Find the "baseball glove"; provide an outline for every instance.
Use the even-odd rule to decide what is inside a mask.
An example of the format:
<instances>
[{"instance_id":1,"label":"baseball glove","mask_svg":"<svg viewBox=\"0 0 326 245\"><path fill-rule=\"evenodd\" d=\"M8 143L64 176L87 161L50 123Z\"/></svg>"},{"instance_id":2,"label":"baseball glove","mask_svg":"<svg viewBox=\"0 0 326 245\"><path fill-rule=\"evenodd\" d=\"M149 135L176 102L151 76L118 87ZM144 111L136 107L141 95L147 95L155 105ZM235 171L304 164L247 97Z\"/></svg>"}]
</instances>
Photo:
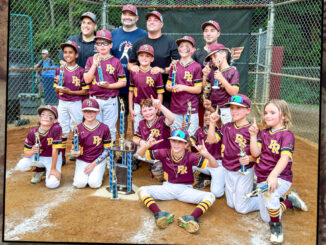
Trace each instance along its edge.
<instances>
[{"instance_id":1,"label":"baseball glove","mask_svg":"<svg viewBox=\"0 0 326 245\"><path fill-rule=\"evenodd\" d=\"M163 172L162 163L159 161L155 163L151 166L151 172L154 178L160 181L163 181Z\"/></svg>"}]
</instances>

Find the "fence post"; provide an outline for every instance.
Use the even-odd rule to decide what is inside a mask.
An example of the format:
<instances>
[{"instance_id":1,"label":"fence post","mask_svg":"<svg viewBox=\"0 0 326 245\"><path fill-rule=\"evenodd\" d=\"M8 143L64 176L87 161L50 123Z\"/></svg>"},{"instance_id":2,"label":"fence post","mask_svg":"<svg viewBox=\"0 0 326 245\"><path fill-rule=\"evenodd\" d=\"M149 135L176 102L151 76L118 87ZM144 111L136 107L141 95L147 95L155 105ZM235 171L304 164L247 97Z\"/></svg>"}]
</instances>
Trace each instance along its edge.
<instances>
[{"instance_id":1,"label":"fence post","mask_svg":"<svg viewBox=\"0 0 326 245\"><path fill-rule=\"evenodd\" d=\"M256 72L259 72L260 57L261 47L261 42L262 28L259 28L258 40L257 45L257 55L256 68ZM257 102L258 102L257 99L257 93L259 76L257 73L255 77L256 78L254 94L254 98L253 99L254 103Z\"/></svg>"},{"instance_id":2,"label":"fence post","mask_svg":"<svg viewBox=\"0 0 326 245\"><path fill-rule=\"evenodd\" d=\"M269 14L268 12L269 17L267 29L266 51L265 64L266 65L264 79L264 93L265 103L269 101L270 80L271 67L272 61L272 53L273 43L274 23L274 17L275 13L274 2L270 2L269 7Z\"/></svg>"},{"instance_id":3,"label":"fence post","mask_svg":"<svg viewBox=\"0 0 326 245\"><path fill-rule=\"evenodd\" d=\"M102 22L101 24L102 28L100 29L107 29L107 1L105 0L103 0L102 5Z\"/></svg>"}]
</instances>

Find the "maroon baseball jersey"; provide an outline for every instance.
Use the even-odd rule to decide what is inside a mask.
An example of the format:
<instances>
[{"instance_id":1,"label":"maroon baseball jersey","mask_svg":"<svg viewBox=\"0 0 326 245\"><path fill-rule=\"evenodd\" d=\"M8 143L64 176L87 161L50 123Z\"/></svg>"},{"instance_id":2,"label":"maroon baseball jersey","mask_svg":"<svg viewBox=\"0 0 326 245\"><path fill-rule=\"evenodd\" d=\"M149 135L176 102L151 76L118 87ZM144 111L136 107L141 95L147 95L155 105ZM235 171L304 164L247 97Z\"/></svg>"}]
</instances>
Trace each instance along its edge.
<instances>
[{"instance_id":1,"label":"maroon baseball jersey","mask_svg":"<svg viewBox=\"0 0 326 245\"><path fill-rule=\"evenodd\" d=\"M31 150L36 141L35 136L35 132L39 132L40 144L40 156L49 157L53 156L52 155L52 148L56 148L61 149L62 147L62 129L60 125L56 123L56 124L51 125L53 126L47 131L42 133L41 134L39 130L40 126L33 128L29 131L24 143L24 151L26 151Z\"/></svg>"},{"instance_id":2,"label":"maroon baseball jersey","mask_svg":"<svg viewBox=\"0 0 326 245\"><path fill-rule=\"evenodd\" d=\"M178 160L178 161L172 156L171 149L158 149L154 150L150 150L146 151L146 155L145 155L148 160L158 160L162 162L163 169L164 175L164 180L165 180L171 183L188 184L193 184L194 180L192 166L196 166L202 169L206 168L208 161L206 158L197 155L196 153L190 152L186 150L184 155L182 159Z\"/></svg>"},{"instance_id":3,"label":"maroon baseball jersey","mask_svg":"<svg viewBox=\"0 0 326 245\"><path fill-rule=\"evenodd\" d=\"M98 123L98 125L93 129L88 128L84 123L82 123L78 125L79 141L81 154L77 159L90 163L97 159L103 151L105 146L106 147L110 147L111 145L111 138L109 129L107 125L102 123Z\"/></svg>"},{"instance_id":4,"label":"maroon baseball jersey","mask_svg":"<svg viewBox=\"0 0 326 245\"><path fill-rule=\"evenodd\" d=\"M223 108L225 103L227 103L229 98L231 97L227 92L224 87L221 83L221 81L219 81L219 89L216 89L212 88L210 96L209 100L210 99L211 101L213 106L217 105L221 108ZM225 69L221 70L222 74L227 81L233 86L239 88L239 73L236 67L232 66ZM217 70L213 68L212 67L211 71L206 79L212 84L210 85L214 86L214 72Z\"/></svg>"},{"instance_id":5,"label":"maroon baseball jersey","mask_svg":"<svg viewBox=\"0 0 326 245\"><path fill-rule=\"evenodd\" d=\"M259 159L259 163L255 165L255 173L257 177L257 183L265 181L268 177L271 172L272 171L283 154L286 154L291 157L286 167L278 177L287 181L292 182L292 177L293 177L291 169L292 163L292 159L294 148L294 141L295 141L293 133L289 130L283 129L273 132L269 129L265 129L258 133L258 143L261 147L261 153Z\"/></svg>"},{"instance_id":6,"label":"maroon baseball jersey","mask_svg":"<svg viewBox=\"0 0 326 245\"><path fill-rule=\"evenodd\" d=\"M203 141L205 142L205 146L210 154L216 159L221 159L221 141L217 142L219 143L209 144L207 141L207 136L208 130L204 127L200 127L202 128L198 128L196 132L193 136L190 137L190 140L197 145L197 144L201 145ZM221 138L221 134L218 128L216 128L216 136L217 134L219 138Z\"/></svg>"},{"instance_id":7,"label":"maroon baseball jersey","mask_svg":"<svg viewBox=\"0 0 326 245\"><path fill-rule=\"evenodd\" d=\"M83 75L85 70L81 67L77 65L76 67L71 70L67 67L64 67L64 80L63 87L69 88L72 91L79 91L83 89L89 89L89 87L84 81ZM57 94L58 99L66 101L78 101L84 99L84 96L80 95L73 95L62 93L64 94ZM59 75L60 73L60 68L57 68L56 71L55 75ZM58 82L54 82L54 87L58 86Z\"/></svg>"},{"instance_id":8,"label":"maroon baseball jersey","mask_svg":"<svg viewBox=\"0 0 326 245\"><path fill-rule=\"evenodd\" d=\"M176 67L177 72L176 79L176 84L180 84L190 86L202 86L202 72L200 64L194 61L193 61L186 66L184 66L179 62L177 62ZM196 113L198 112L199 96L198 94L192 94L184 91L176 93L172 93L170 109L173 113L178 114L186 114L188 106L186 102L191 101L192 110L192 114ZM169 77L167 83L172 84L172 69L170 69Z\"/></svg>"},{"instance_id":9,"label":"maroon baseball jersey","mask_svg":"<svg viewBox=\"0 0 326 245\"><path fill-rule=\"evenodd\" d=\"M138 128L135 134L134 133L134 138L142 139L143 140L147 140L151 132L156 140L164 139L163 141L158 144L151 147L150 150L166 148L170 148L170 143L168 139L170 136L171 131L170 127L166 125L164 116L157 116L153 124L150 126L145 119L140 121Z\"/></svg>"},{"instance_id":10,"label":"maroon baseball jersey","mask_svg":"<svg viewBox=\"0 0 326 245\"><path fill-rule=\"evenodd\" d=\"M151 68L147 69L149 70L144 70L140 69L138 73L137 73L130 71L130 84L129 91L132 91L134 94L133 98L133 102L136 103L140 104L140 103L142 99L151 98L152 94L153 98L157 99L157 94L162 93L164 93L164 86L161 73L155 74L151 74Z\"/></svg>"},{"instance_id":11,"label":"maroon baseball jersey","mask_svg":"<svg viewBox=\"0 0 326 245\"><path fill-rule=\"evenodd\" d=\"M221 127L222 140L221 150L222 162L223 166L228 170L232 171L236 171L240 169L240 161L239 163L240 155L240 148L239 144L241 141L244 145L244 150L247 155L251 155L250 152L250 139L249 128L252 124L252 123L239 127L234 122L230 122L226 124ZM247 165L248 169L252 167L254 163L252 162Z\"/></svg>"},{"instance_id":12,"label":"maroon baseball jersey","mask_svg":"<svg viewBox=\"0 0 326 245\"><path fill-rule=\"evenodd\" d=\"M100 60L100 64L102 69L103 77L104 81L108 82L110 84L117 83L115 82L122 81L126 81L126 78L124 70L120 60L112 56ZM94 78L93 80L89 85L89 94L92 96L97 96L109 98L110 97L114 97L118 95L119 93L119 89L109 89L103 88L95 84L101 80L99 80L98 69L96 69L94 74ZM91 67L93 63L93 56L88 58L86 64L85 68L85 72L88 72Z\"/></svg>"}]
</instances>

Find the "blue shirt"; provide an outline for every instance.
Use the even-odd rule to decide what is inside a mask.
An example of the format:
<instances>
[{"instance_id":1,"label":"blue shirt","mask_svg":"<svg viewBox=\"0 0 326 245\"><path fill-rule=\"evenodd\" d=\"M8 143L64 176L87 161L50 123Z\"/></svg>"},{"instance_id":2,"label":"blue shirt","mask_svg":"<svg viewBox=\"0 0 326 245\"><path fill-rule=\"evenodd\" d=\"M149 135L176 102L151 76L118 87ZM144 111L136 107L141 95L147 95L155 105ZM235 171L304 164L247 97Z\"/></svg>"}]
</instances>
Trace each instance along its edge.
<instances>
[{"instance_id":1,"label":"blue shirt","mask_svg":"<svg viewBox=\"0 0 326 245\"><path fill-rule=\"evenodd\" d=\"M119 59L120 59L121 62L123 66L127 79L127 86L125 87L120 88L120 94L128 94L129 92L129 71L127 70L127 66L132 47L135 42L135 41L144 36L147 36L147 32L139 28L131 32L125 32L121 26L120 28L116 29L111 32L113 41L113 46L111 50L112 55Z\"/></svg>"}]
</instances>

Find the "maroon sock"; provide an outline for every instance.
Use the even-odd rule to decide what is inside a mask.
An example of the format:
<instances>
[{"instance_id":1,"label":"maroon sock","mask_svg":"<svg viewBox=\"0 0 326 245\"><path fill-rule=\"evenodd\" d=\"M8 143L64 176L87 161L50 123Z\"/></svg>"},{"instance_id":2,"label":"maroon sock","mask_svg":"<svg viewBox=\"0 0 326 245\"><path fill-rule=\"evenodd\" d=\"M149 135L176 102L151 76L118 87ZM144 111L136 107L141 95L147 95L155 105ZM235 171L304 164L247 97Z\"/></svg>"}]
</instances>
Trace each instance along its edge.
<instances>
[{"instance_id":1,"label":"maroon sock","mask_svg":"<svg viewBox=\"0 0 326 245\"><path fill-rule=\"evenodd\" d=\"M279 222L279 216L275 217L271 217L270 215L270 221L275 223L278 222Z\"/></svg>"},{"instance_id":2,"label":"maroon sock","mask_svg":"<svg viewBox=\"0 0 326 245\"><path fill-rule=\"evenodd\" d=\"M272 222L279 222L279 218L280 210L282 208L274 209L269 209L267 208L268 213L269 213L271 223Z\"/></svg>"},{"instance_id":3,"label":"maroon sock","mask_svg":"<svg viewBox=\"0 0 326 245\"><path fill-rule=\"evenodd\" d=\"M282 203L281 201L281 205L283 203L285 205L286 209L292 208L293 206L291 201L286 199L286 201L285 199Z\"/></svg>"},{"instance_id":4,"label":"maroon sock","mask_svg":"<svg viewBox=\"0 0 326 245\"><path fill-rule=\"evenodd\" d=\"M45 170L45 168L34 167L36 168L32 171L35 172L44 172Z\"/></svg>"},{"instance_id":5,"label":"maroon sock","mask_svg":"<svg viewBox=\"0 0 326 245\"><path fill-rule=\"evenodd\" d=\"M197 219L199 217L204 214L211 205L211 203L209 201L205 200L201 202L196 206L196 207L191 214L191 216L192 216Z\"/></svg>"},{"instance_id":6,"label":"maroon sock","mask_svg":"<svg viewBox=\"0 0 326 245\"><path fill-rule=\"evenodd\" d=\"M153 198L149 196L146 196L142 198L143 203L144 201L145 206L147 206L152 213L157 213L161 211L158 206L155 202Z\"/></svg>"},{"instance_id":7,"label":"maroon sock","mask_svg":"<svg viewBox=\"0 0 326 245\"><path fill-rule=\"evenodd\" d=\"M200 208L196 207L191 214L191 216L192 216L197 219L198 218L203 214L203 212Z\"/></svg>"},{"instance_id":8,"label":"maroon sock","mask_svg":"<svg viewBox=\"0 0 326 245\"><path fill-rule=\"evenodd\" d=\"M67 138L62 138L62 144L63 148L61 149L62 155L62 159L66 158L65 157L66 148Z\"/></svg>"}]
</instances>

